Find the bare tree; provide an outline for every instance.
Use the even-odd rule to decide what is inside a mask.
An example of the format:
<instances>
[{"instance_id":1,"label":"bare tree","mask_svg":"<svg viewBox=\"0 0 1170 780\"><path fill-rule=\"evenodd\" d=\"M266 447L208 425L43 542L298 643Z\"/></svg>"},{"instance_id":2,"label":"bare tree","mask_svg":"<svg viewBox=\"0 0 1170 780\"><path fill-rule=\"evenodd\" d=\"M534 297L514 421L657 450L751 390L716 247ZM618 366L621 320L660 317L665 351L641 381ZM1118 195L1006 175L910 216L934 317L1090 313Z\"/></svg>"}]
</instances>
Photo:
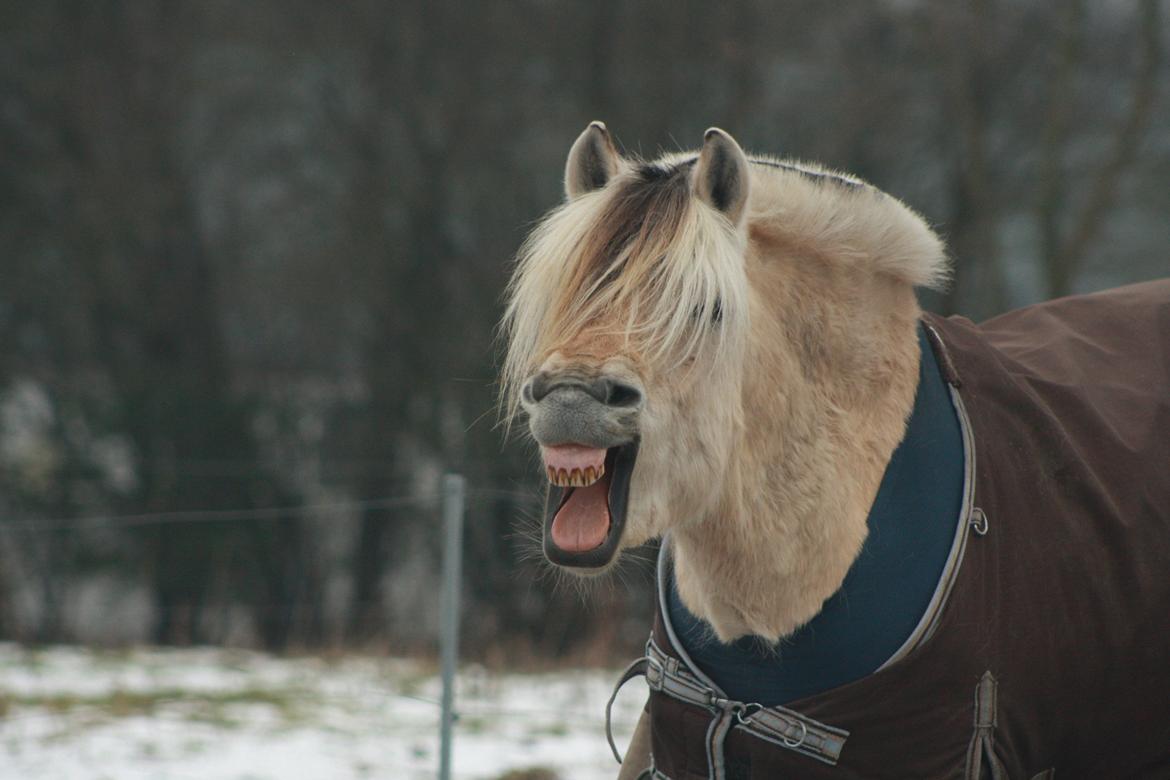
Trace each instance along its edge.
<instances>
[{"instance_id":1,"label":"bare tree","mask_svg":"<svg viewBox=\"0 0 1170 780\"><path fill-rule=\"evenodd\" d=\"M1156 100L1159 70L1163 56L1160 0L1142 0L1137 9L1133 34L1138 61L1131 79L1129 106L1113 130L1108 157L1100 164L1088 184L1088 196L1080 200L1069 196L1071 184L1066 172L1068 149L1075 139L1072 132L1075 111L1083 104L1073 92L1073 84L1086 56L1086 14L1083 0L1071 0L1062 4L1057 16L1060 26L1059 51L1048 97L1047 118L1042 139L1042 162L1037 210L1041 239L1041 259L1050 296L1069 295L1086 256L1116 208L1119 185L1134 164Z\"/></svg>"}]
</instances>

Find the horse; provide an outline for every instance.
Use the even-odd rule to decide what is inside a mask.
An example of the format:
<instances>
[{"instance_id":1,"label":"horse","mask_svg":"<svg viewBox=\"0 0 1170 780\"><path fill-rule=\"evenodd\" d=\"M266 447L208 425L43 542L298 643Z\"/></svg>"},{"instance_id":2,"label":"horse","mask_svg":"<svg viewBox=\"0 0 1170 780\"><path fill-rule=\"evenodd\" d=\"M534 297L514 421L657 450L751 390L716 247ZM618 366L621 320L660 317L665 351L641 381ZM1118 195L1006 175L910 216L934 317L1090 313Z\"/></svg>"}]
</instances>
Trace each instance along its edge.
<instances>
[{"instance_id":1,"label":"horse","mask_svg":"<svg viewBox=\"0 0 1170 780\"><path fill-rule=\"evenodd\" d=\"M542 547L549 562L580 577L605 575L626 551L660 538L657 611L645 653L621 677L645 676L651 693L620 773L623 778L1051 777L1166 776L1170 762L1170 280L1037 304L981 323L923 312L915 288L941 289L950 276L945 244L912 208L856 177L799 161L746 154L729 133L710 128L700 149L646 161L622 155L604 123L594 122L572 143L564 173L565 201L537 224L520 249L506 296L501 397L507 419L525 417L549 483Z\"/></svg>"}]
</instances>

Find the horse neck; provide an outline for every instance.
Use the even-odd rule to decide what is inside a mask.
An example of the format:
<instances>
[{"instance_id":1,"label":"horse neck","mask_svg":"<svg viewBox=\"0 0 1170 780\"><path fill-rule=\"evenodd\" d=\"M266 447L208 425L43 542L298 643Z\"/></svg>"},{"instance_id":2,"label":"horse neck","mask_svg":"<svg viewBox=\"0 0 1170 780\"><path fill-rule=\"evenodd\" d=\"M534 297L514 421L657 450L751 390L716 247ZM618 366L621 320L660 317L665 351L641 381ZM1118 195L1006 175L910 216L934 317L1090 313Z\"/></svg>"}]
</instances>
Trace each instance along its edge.
<instances>
[{"instance_id":1,"label":"horse neck","mask_svg":"<svg viewBox=\"0 0 1170 780\"><path fill-rule=\"evenodd\" d=\"M868 513L891 455L904 434L916 391L919 359L916 326L920 311L910 286L883 276L853 272L824 275L824 265L775 258L763 264L748 260L753 292L752 327L742 394L742 421L717 513L674 533L675 574L681 597L690 610L709 623L723 642L751 632L774 641L791 633L819 612L825 600L837 591L866 538Z\"/></svg>"}]
</instances>

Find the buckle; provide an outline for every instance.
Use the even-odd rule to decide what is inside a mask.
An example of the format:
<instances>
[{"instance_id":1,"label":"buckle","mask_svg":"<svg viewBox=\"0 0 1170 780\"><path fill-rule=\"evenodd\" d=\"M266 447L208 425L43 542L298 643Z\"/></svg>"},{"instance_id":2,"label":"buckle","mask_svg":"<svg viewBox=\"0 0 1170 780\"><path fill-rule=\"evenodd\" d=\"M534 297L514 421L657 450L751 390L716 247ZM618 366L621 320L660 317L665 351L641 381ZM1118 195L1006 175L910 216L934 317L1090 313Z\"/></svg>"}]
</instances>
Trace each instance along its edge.
<instances>
[{"instance_id":1,"label":"buckle","mask_svg":"<svg viewBox=\"0 0 1170 780\"><path fill-rule=\"evenodd\" d=\"M646 663L645 679L650 687L657 690L661 690L666 670L662 663L656 658L648 654L644 659Z\"/></svg>"}]
</instances>

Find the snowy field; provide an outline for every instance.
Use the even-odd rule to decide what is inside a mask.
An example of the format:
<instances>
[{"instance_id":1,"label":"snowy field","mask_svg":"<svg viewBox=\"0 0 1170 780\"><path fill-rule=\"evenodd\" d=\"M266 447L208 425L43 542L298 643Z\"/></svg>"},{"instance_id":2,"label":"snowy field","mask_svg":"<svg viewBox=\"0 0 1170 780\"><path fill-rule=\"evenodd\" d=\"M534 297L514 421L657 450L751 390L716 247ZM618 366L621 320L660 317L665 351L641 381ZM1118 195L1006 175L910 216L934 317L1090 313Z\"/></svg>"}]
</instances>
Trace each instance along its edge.
<instances>
[{"instance_id":1,"label":"snowy field","mask_svg":"<svg viewBox=\"0 0 1170 780\"><path fill-rule=\"evenodd\" d=\"M439 686L434 669L416 662L363 657L279 659L261 654L213 649L98 652L77 648L24 649L0 643L0 780L190 780L411 779L435 777L438 752L437 734ZM561 778L571 780L615 777L616 765L605 743L603 707L617 672L571 671L552 674L491 674L473 667L464 669L458 684L454 776L460 778ZM635 680L624 690L616 708L615 729L621 746L629 740L646 688Z\"/></svg>"}]
</instances>

